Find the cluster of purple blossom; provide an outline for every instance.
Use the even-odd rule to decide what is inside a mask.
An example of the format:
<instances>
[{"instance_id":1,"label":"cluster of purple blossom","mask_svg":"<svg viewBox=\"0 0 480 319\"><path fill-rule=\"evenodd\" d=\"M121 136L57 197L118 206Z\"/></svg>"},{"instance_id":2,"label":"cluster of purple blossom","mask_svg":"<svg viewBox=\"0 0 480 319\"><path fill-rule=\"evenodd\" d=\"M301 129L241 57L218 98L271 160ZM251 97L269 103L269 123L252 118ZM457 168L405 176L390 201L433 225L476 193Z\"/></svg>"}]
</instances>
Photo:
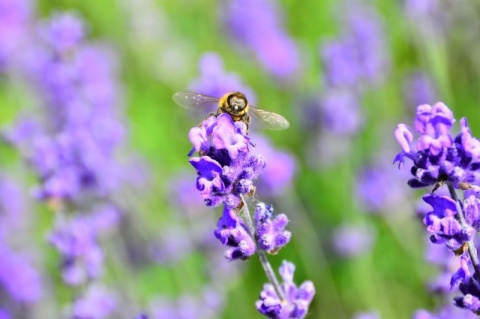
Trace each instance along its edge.
<instances>
[{"instance_id":1,"label":"cluster of purple blossom","mask_svg":"<svg viewBox=\"0 0 480 319\"><path fill-rule=\"evenodd\" d=\"M460 122L460 132L454 138L450 132L455 121L452 111L444 104L439 102L432 106L426 104L418 106L414 126L417 131L421 134L417 141L415 149L411 144L413 140L413 132L404 124L399 124L395 132L395 137L403 149L395 158L395 162L399 162L399 166L403 165L405 159L410 159L413 163L411 170L413 177L407 183L414 188L430 186L434 189L431 193L423 196L423 200L432 207L425 215L423 219L426 229L430 234L430 242L445 245L455 256L459 256L459 263L456 271L451 277L449 286L454 287L459 283L459 288L463 296L455 297L454 301L456 306L467 309L475 313L480 312L480 293L478 288L480 279L480 266L474 240L476 232L480 229L480 200L478 196L479 190L479 151L480 141L472 136L466 118L462 118ZM449 196L441 196L432 192L444 184L448 186ZM457 199L456 188L464 191L464 200Z\"/></svg>"}]
</instances>

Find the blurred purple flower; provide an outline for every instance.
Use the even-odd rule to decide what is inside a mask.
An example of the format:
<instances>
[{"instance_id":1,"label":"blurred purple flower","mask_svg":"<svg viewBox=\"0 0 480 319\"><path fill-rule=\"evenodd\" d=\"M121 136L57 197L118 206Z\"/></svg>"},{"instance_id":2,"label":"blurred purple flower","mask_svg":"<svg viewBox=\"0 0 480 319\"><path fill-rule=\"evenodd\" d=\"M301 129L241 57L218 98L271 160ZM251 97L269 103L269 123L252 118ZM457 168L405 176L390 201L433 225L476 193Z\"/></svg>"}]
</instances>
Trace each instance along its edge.
<instances>
[{"instance_id":1,"label":"blurred purple flower","mask_svg":"<svg viewBox=\"0 0 480 319\"><path fill-rule=\"evenodd\" d=\"M243 93L248 97L249 103L255 103L255 95L252 89L242 82L239 76L234 73L228 73L224 70L222 58L217 53L209 52L211 53L206 53L200 58L199 67L199 77L190 83L189 87L192 91L216 97L220 97L228 92L239 91Z\"/></svg>"},{"instance_id":2,"label":"blurred purple flower","mask_svg":"<svg viewBox=\"0 0 480 319\"><path fill-rule=\"evenodd\" d=\"M357 190L357 194L368 210L375 211L381 211L388 206L389 203L396 202L399 198L400 200L405 193L403 191L404 187L400 188L397 187L396 183L389 183L393 180L390 174L378 167L375 166L367 168L360 172L356 188Z\"/></svg>"},{"instance_id":3,"label":"blurred purple flower","mask_svg":"<svg viewBox=\"0 0 480 319\"><path fill-rule=\"evenodd\" d=\"M35 4L33 0L0 0L0 71L3 71L10 66L17 58L22 49L22 47L28 40L28 33L32 23L31 19L33 8Z\"/></svg>"},{"instance_id":4,"label":"blurred purple flower","mask_svg":"<svg viewBox=\"0 0 480 319\"><path fill-rule=\"evenodd\" d=\"M26 210L26 201L21 187L14 179L7 175L0 176L0 241L11 235L27 222L27 216L25 216Z\"/></svg>"},{"instance_id":5,"label":"blurred purple flower","mask_svg":"<svg viewBox=\"0 0 480 319\"><path fill-rule=\"evenodd\" d=\"M321 58L323 62L325 70L325 77L329 87L353 87L358 84L359 71L356 68L354 56L354 52L351 47L352 44L340 38L336 40L331 40L322 44L320 50Z\"/></svg>"},{"instance_id":6,"label":"blurred purple flower","mask_svg":"<svg viewBox=\"0 0 480 319\"><path fill-rule=\"evenodd\" d=\"M373 212L394 213L399 203L404 203L408 196L407 188L405 189L403 180L410 176L410 172L406 169L396 170L392 168L390 160L392 156L390 151L386 150L371 163L364 167L358 174L356 181L356 193L363 207L369 212Z\"/></svg>"},{"instance_id":7,"label":"blurred purple flower","mask_svg":"<svg viewBox=\"0 0 480 319\"><path fill-rule=\"evenodd\" d=\"M14 299L20 302L30 303L38 301L42 296L43 289L40 275L26 256L14 252L0 244L0 283L8 294Z\"/></svg>"},{"instance_id":8,"label":"blurred purple flower","mask_svg":"<svg viewBox=\"0 0 480 319\"><path fill-rule=\"evenodd\" d=\"M344 28L342 34L335 39L323 41L319 47L321 61L323 65L323 80L325 87L319 98L318 105L320 109L316 112L308 112L319 116L320 127L317 139L312 147L313 151L308 157L319 158L316 162L323 166L329 166L335 163L349 152L351 145L350 137L361 129L365 121L361 103L365 89L380 85L388 75L390 62L386 52L386 42L381 21L374 9L375 8L356 1L349 1L342 7L343 23Z\"/></svg>"},{"instance_id":9,"label":"blurred purple flower","mask_svg":"<svg viewBox=\"0 0 480 319\"><path fill-rule=\"evenodd\" d=\"M57 51L62 53L79 45L83 39L84 35L84 27L82 19L74 13L55 13L40 31L48 45L52 46Z\"/></svg>"},{"instance_id":10,"label":"blurred purple flower","mask_svg":"<svg viewBox=\"0 0 480 319\"><path fill-rule=\"evenodd\" d=\"M30 230L29 226L34 216L28 216L28 198L26 198L21 185L10 173L0 173L0 281L0 290L6 294L5 297L9 296L18 303L12 303L21 307L21 303L34 303L39 301L43 294L43 284L40 272L36 267L36 261L31 254L23 252L27 249L35 249L35 245L32 246L31 238L27 235ZM27 248L24 244L29 244Z\"/></svg>"},{"instance_id":11,"label":"blurred purple flower","mask_svg":"<svg viewBox=\"0 0 480 319\"><path fill-rule=\"evenodd\" d=\"M116 207L111 204L105 204L93 207L91 213L87 215L82 217L90 226L91 230L96 233L103 235L115 230L122 220L122 215Z\"/></svg>"},{"instance_id":12,"label":"blurred purple flower","mask_svg":"<svg viewBox=\"0 0 480 319\"><path fill-rule=\"evenodd\" d=\"M328 85L333 88L344 87L356 90L361 89L366 85L379 85L385 77L388 70L389 62L386 55L386 42L383 30L383 26L379 17L372 7L351 1L346 9L344 25L345 29L340 38L324 43L320 49L326 75L325 75Z\"/></svg>"},{"instance_id":13,"label":"blurred purple flower","mask_svg":"<svg viewBox=\"0 0 480 319\"><path fill-rule=\"evenodd\" d=\"M202 198L196 189L195 185L192 185L191 179L191 175L184 173L174 176L170 182L171 188L171 205L179 205L182 209L182 211L188 211L188 214L194 214L204 212L204 204Z\"/></svg>"},{"instance_id":14,"label":"blurred purple flower","mask_svg":"<svg viewBox=\"0 0 480 319\"><path fill-rule=\"evenodd\" d=\"M405 93L407 100L408 105L413 106L417 106L423 104L428 104L434 102L437 98L437 93L434 84L430 78L426 73L420 72L415 72L410 74L407 80L405 87Z\"/></svg>"},{"instance_id":15,"label":"blurred purple flower","mask_svg":"<svg viewBox=\"0 0 480 319\"><path fill-rule=\"evenodd\" d=\"M67 222L59 223L49 235L48 239L51 244L59 251L62 256L63 261L62 270L63 279L70 285L77 285L85 283L87 280L95 278L99 276L103 269L103 253L98 243L97 234L86 218L77 217L76 219Z\"/></svg>"},{"instance_id":16,"label":"blurred purple flower","mask_svg":"<svg viewBox=\"0 0 480 319\"><path fill-rule=\"evenodd\" d=\"M309 306L315 293L315 289L312 282L308 281L304 282L299 288L293 281L293 278L295 267L291 262L284 261L280 267L279 272L283 280L282 288L286 295L287 300L282 301L278 296L274 288L271 284L265 284L264 288L260 294L260 298L256 303L257 310L263 315L269 318L282 319L299 319L303 318L307 315Z\"/></svg>"},{"instance_id":17,"label":"blurred purple flower","mask_svg":"<svg viewBox=\"0 0 480 319\"><path fill-rule=\"evenodd\" d=\"M437 0L405 0L405 8L408 14L424 16L430 14L436 10L439 9L439 1Z\"/></svg>"},{"instance_id":18,"label":"blurred purple flower","mask_svg":"<svg viewBox=\"0 0 480 319\"><path fill-rule=\"evenodd\" d=\"M378 312L361 312L363 313L358 313L352 318L355 319L379 319L381 318Z\"/></svg>"},{"instance_id":19,"label":"blurred purple flower","mask_svg":"<svg viewBox=\"0 0 480 319\"><path fill-rule=\"evenodd\" d=\"M296 173L296 161L293 155L285 151L276 149L266 137L256 134L250 134L251 141L255 141L255 147L252 147L250 151L252 155L262 154L268 160L267 164L258 180L257 191L263 195L271 197L281 196L292 183Z\"/></svg>"},{"instance_id":20,"label":"blurred purple flower","mask_svg":"<svg viewBox=\"0 0 480 319\"><path fill-rule=\"evenodd\" d=\"M360 101L358 95L348 90L338 90L333 89L328 91L322 98L321 104L322 120L324 127L323 129L328 130L336 134L343 135L350 135L358 132L363 125L364 120L359 103Z\"/></svg>"},{"instance_id":21,"label":"blurred purple flower","mask_svg":"<svg viewBox=\"0 0 480 319\"><path fill-rule=\"evenodd\" d=\"M274 1L268 0L229 0L221 10L227 30L233 41L255 53L257 58L264 68L274 76L280 78L288 78L294 76L298 70L300 65L300 55L294 41L287 33L283 25L283 19L281 9Z\"/></svg>"},{"instance_id":22,"label":"blurred purple flower","mask_svg":"<svg viewBox=\"0 0 480 319\"><path fill-rule=\"evenodd\" d=\"M42 183L36 194L41 199L65 199L74 200L88 193L103 197L119 187L120 183L126 179L125 167L118 159L117 153L124 140L125 128L120 115L121 106L116 59L111 50L98 46L93 46L83 40L83 22L77 15L69 13L58 13L41 25L41 32L44 37L31 44L33 50L41 51L41 59L37 59L33 68L27 63L24 71L31 84L37 88L47 115L43 125L36 125L24 120L18 123L19 128L7 134L7 139L15 144L36 170Z\"/></svg>"},{"instance_id":23,"label":"blurred purple flower","mask_svg":"<svg viewBox=\"0 0 480 319\"><path fill-rule=\"evenodd\" d=\"M321 129L316 135L314 140L312 142L312 146L307 149L306 159L308 160L311 166L330 169L332 165L338 164L339 160L345 157L350 151L352 146L351 143L351 137L338 135L333 132Z\"/></svg>"},{"instance_id":24,"label":"blurred purple flower","mask_svg":"<svg viewBox=\"0 0 480 319\"><path fill-rule=\"evenodd\" d=\"M196 296L188 294L180 296L178 299L172 299L164 297L157 297L151 304L151 315L147 318L152 319L162 319L166 318L171 319L187 319L191 318L206 319L215 318L219 316L224 304L223 295L214 289L206 287L200 296Z\"/></svg>"},{"instance_id":25,"label":"blurred purple flower","mask_svg":"<svg viewBox=\"0 0 480 319\"><path fill-rule=\"evenodd\" d=\"M0 319L10 319L12 318L10 314L6 309L0 308Z\"/></svg>"},{"instance_id":26,"label":"blurred purple flower","mask_svg":"<svg viewBox=\"0 0 480 319\"><path fill-rule=\"evenodd\" d=\"M406 16L409 18L414 28L415 32L419 32L425 36L431 38L447 31L453 23L452 18L455 18L455 9L448 7L445 2L437 0L404 0L404 8Z\"/></svg>"},{"instance_id":27,"label":"blurred purple flower","mask_svg":"<svg viewBox=\"0 0 480 319\"><path fill-rule=\"evenodd\" d=\"M152 257L160 264L176 264L191 253L194 249L194 244L192 241L191 235L192 230L183 229L180 227L170 225L168 228L162 231L159 239L153 245L151 251Z\"/></svg>"},{"instance_id":28,"label":"blurred purple flower","mask_svg":"<svg viewBox=\"0 0 480 319\"><path fill-rule=\"evenodd\" d=\"M375 239L375 232L371 227L364 225L342 224L335 229L332 238L332 245L338 255L351 258L363 255L371 249Z\"/></svg>"},{"instance_id":29,"label":"blurred purple flower","mask_svg":"<svg viewBox=\"0 0 480 319\"><path fill-rule=\"evenodd\" d=\"M386 54L387 45L384 31L384 27L380 17L373 6L368 6L360 2L356 3L354 2L348 7L346 18L347 33L354 45L356 53L356 62L360 72L361 79L372 85L379 85L388 72L390 63Z\"/></svg>"},{"instance_id":30,"label":"blurred purple flower","mask_svg":"<svg viewBox=\"0 0 480 319\"><path fill-rule=\"evenodd\" d=\"M102 319L110 317L113 312L117 309L118 303L117 298L114 293L99 285L90 285L82 298L76 300L73 305L73 319Z\"/></svg>"}]
</instances>

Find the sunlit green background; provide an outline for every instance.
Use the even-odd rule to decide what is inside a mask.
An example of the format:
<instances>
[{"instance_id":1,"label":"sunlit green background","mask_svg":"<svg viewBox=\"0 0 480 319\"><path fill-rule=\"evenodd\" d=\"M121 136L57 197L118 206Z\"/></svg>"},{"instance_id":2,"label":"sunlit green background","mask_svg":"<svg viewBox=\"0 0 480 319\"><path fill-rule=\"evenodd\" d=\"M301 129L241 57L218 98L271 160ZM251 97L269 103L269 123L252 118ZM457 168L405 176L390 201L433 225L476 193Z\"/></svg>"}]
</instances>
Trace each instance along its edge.
<instances>
[{"instance_id":1,"label":"sunlit green background","mask_svg":"<svg viewBox=\"0 0 480 319\"><path fill-rule=\"evenodd\" d=\"M374 4L383 20L391 62L384 84L366 93L363 103L366 122L360 133L352 137L352 150L333 165L325 168L311 167L316 158L308 158L309 134L302 126L302 99L322 89L322 67L318 52L320 43L327 38L333 38L341 32L338 1L302 1L284 0L278 2L285 14L286 28L297 43L303 55L304 74L296 80L286 84L275 80L260 67L255 59L237 50L232 39L225 34L219 18L221 1L169 0L152 2L160 14L147 10L142 33L131 26L136 2L132 0L70 1L42 1L38 7L41 17L58 10L76 10L85 18L91 39L109 42L120 55L125 104L131 131L130 144L147 162L153 184L138 194L132 191L131 202L136 213L131 215L136 240L149 240L180 221L178 208L169 201L172 178L182 172L189 171L193 185L196 173L190 166L186 155L191 147L187 137L188 130L199 120L173 103L171 97L174 92L186 89L190 82L198 76L197 66L199 57L207 51L217 52L224 60L225 70L238 74L256 93L260 105L283 115L291 122L290 130L265 132L277 147L290 151L298 159L297 176L289 192L273 201L277 212L287 213L291 221L289 228L293 234L291 243L270 259L275 270L284 259L296 263L296 283L312 280L317 290L308 318L350 318L357 312L375 310L384 318L409 318L419 308L433 309L444 302L428 293L424 284L439 271L424 260L425 231L412 210L412 202L396 208L397 213L369 214L363 211L355 196L355 184L358 171L377 155L376 151L389 142L394 145L393 131L397 122L411 123L415 105L407 105L404 88L407 74L413 70L422 70L432 77L438 92L437 100L443 101L456 112L457 120L466 115L473 132L480 131L479 108L480 95L479 22L480 4L476 1L444 1L445 8L458 16L449 20L447 34L437 39L419 31L424 25L407 19L402 1L378 1ZM205 283L203 255L194 254L172 266L150 265L131 271L115 266L115 257L108 257L111 264L106 279L114 286L127 292L140 310L148 305L153 296L163 294L171 296L199 292ZM217 318L261 318L254 306L266 278L256 257L241 264L246 270L233 280L224 284L228 287L224 312ZM332 229L343 222L374 225L376 232L376 239L372 250L364 255L347 259L336 256L331 247ZM3 118L6 123L19 107L14 103L18 100L10 90L1 89L0 101L6 108ZM49 228L52 218L46 210L40 210L38 237ZM45 242L45 252L52 255L51 272L55 271L57 257ZM148 19L158 19L161 30L149 29ZM221 212L220 207L207 211L217 219ZM469 13L470 20L460 20L464 11ZM162 64L157 57L169 51ZM218 244L218 254L223 255L223 247ZM114 244L107 253L116 254ZM62 292L59 297L68 300Z\"/></svg>"}]
</instances>

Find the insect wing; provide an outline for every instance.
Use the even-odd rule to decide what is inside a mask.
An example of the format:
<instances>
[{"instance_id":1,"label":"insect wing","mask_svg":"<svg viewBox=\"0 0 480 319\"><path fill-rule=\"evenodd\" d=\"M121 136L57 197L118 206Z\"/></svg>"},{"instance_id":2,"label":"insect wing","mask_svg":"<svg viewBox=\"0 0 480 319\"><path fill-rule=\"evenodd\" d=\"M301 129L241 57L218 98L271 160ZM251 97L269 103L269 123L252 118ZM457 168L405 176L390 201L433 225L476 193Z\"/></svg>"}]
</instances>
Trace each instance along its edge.
<instances>
[{"instance_id":1,"label":"insect wing","mask_svg":"<svg viewBox=\"0 0 480 319\"><path fill-rule=\"evenodd\" d=\"M282 116L273 112L251 106L250 110L250 114L253 114L255 118L259 121L261 125L269 129L276 130L280 130L287 129L290 125L288 121Z\"/></svg>"},{"instance_id":2,"label":"insect wing","mask_svg":"<svg viewBox=\"0 0 480 319\"><path fill-rule=\"evenodd\" d=\"M213 106L217 107L218 105L219 98L214 97L201 94L197 93L183 91L175 93L172 97L175 102L180 106L184 108L194 110L198 110L204 107Z\"/></svg>"}]
</instances>

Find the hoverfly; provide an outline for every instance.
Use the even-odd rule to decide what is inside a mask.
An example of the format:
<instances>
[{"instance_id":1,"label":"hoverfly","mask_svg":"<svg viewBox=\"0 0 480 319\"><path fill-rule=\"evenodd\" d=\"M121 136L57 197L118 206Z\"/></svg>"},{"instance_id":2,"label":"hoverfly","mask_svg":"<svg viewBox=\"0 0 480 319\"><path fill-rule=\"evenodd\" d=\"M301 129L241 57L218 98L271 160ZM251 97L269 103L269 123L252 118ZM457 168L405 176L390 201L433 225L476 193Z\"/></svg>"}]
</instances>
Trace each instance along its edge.
<instances>
[{"instance_id":1,"label":"hoverfly","mask_svg":"<svg viewBox=\"0 0 480 319\"><path fill-rule=\"evenodd\" d=\"M231 116L233 121L241 121L245 123L247 127L247 132L250 122L250 113L266 128L276 130L281 130L289 127L289 122L282 116L273 112L257 108L249 104L245 95L239 92L230 92L225 94L219 98L192 92L181 91L174 94L172 98L179 105L188 109L195 109L202 106L213 105L217 106L217 111L209 114L207 117L214 115L217 116L223 113L227 113Z\"/></svg>"}]
</instances>

